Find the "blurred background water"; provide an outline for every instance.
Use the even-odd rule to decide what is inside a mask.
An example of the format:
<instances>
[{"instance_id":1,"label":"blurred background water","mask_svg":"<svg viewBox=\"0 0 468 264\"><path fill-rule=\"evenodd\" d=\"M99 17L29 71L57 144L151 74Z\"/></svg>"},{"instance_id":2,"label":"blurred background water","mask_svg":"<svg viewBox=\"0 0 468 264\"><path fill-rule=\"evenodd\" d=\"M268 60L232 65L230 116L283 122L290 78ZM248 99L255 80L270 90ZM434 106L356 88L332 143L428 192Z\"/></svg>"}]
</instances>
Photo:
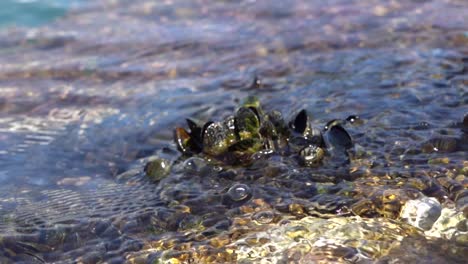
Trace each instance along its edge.
<instances>
[{"instance_id":1,"label":"blurred background water","mask_svg":"<svg viewBox=\"0 0 468 264\"><path fill-rule=\"evenodd\" d=\"M219 199L233 183L240 182L250 187L253 194L247 205L265 203L286 219L293 214L275 209L276 204L310 200L303 191L304 183L319 187L316 175L338 179L341 172L328 168L304 169L288 160L271 159L275 168L268 172L236 168L237 178L228 180L212 175L172 173L162 184L149 181L141 173L144 158L157 154L163 149L173 149L172 132L175 126L185 126L183 118L192 117L205 121L221 120L234 111L241 100L249 95L258 95L267 110L277 109L288 117L304 107L311 114L314 126L321 127L329 120L359 114L365 123L351 132L355 140L371 157L372 168L357 168L350 185L362 182L366 193L376 181L378 191L398 190L411 179L431 184L424 194L443 200L448 196L452 207L467 208L463 192L467 186L467 139L463 121L468 111L468 48L467 2L457 0L435 1L309 1L289 0L267 1L184 1L109 0L99 1L23 1L1 0L0 8L0 263L45 262L71 263L79 258L86 264L113 260L118 263L130 258L129 253L150 250L132 259L147 259L187 240L195 253L200 246L214 245L207 239L216 235L193 229L196 221L223 228L230 232L236 221L254 211ZM410 236L409 245L419 245L421 250L394 251L389 258L415 257L421 261L441 258L445 262L456 262L459 256L445 257L444 247L448 245L455 251L458 242ZM123 180L117 175L133 169L131 180ZM449 178L443 187L438 181L441 174ZM347 186L343 183L332 190L335 194ZM235 243L238 236L229 233L229 242ZM390 250L376 252L375 259ZM262 81L260 86L253 85L256 79Z\"/></svg>"},{"instance_id":2,"label":"blurred background water","mask_svg":"<svg viewBox=\"0 0 468 264\"><path fill-rule=\"evenodd\" d=\"M64 16L69 9L81 5L85 1L79 0L2 0L0 3L0 27L13 26L11 25L22 26L39 26L53 21L59 17Z\"/></svg>"}]
</instances>

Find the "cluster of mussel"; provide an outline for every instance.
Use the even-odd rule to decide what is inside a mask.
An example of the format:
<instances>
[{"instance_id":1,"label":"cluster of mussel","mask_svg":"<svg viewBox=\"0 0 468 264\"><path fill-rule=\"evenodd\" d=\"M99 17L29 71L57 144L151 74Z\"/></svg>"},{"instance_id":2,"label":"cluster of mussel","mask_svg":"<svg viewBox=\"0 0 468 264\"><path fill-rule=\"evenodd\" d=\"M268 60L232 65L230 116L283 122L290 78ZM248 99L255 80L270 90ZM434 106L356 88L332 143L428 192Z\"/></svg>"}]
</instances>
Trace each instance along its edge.
<instances>
[{"instance_id":1,"label":"cluster of mussel","mask_svg":"<svg viewBox=\"0 0 468 264\"><path fill-rule=\"evenodd\" d=\"M229 164L245 164L251 161L255 153L264 152L274 152L284 155L294 155L302 165L312 167L319 166L326 157L341 157L345 161L349 160L349 150L353 148L353 140L343 126L348 123L353 123L360 119L356 116L350 116L345 119L335 119L328 122L322 130L312 126L309 116L305 110L301 110L289 123L285 122L280 112L275 110L265 113L257 97L248 97L237 110L234 115L226 118L222 121L216 122L210 121L201 126L191 119L187 119L189 131L183 128L177 127L174 132L174 137L178 150L185 155L203 154Z\"/></svg>"}]
</instances>

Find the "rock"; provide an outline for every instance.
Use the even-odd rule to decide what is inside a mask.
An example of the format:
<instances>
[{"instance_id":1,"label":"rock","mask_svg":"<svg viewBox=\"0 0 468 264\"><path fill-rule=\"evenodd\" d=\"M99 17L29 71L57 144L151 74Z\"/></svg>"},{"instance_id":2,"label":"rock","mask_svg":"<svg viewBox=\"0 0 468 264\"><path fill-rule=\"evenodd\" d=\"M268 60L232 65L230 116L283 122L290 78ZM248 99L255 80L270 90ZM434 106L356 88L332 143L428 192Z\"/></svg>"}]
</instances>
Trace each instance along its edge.
<instances>
[{"instance_id":1,"label":"rock","mask_svg":"<svg viewBox=\"0 0 468 264\"><path fill-rule=\"evenodd\" d=\"M270 224L270 228L263 231L248 234L235 242L237 257L237 263L354 263L372 263L382 257L390 250L399 246L401 241L406 237L424 241L422 234L418 229L408 225L400 226L393 221L383 218L378 219L355 217L342 217L327 219L307 216L299 220L293 220L281 221L276 224ZM251 244L247 242L264 240L264 243Z\"/></svg>"},{"instance_id":2,"label":"rock","mask_svg":"<svg viewBox=\"0 0 468 264\"><path fill-rule=\"evenodd\" d=\"M403 207L400 214L400 218L404 221L416 227L420 228L424 230L430 230L433 225L437 220L441 214L442 209L440 204L435 198L423 197L421 198L407 201Z\"/></svg>"},{"instance_id":3,"label":"rock","mask_svg":"<svg viewBox=\"0 0 468 264\"><path fill-rule=\"evenodd\" d=\"M443 238L449 240L455 241L459 243L468 243L468 224L467 219L462 212L455 209L448 208L444 208L441 213L441 215L430 230L426 232L426 235Z\"/></svg>"}]
</instances>

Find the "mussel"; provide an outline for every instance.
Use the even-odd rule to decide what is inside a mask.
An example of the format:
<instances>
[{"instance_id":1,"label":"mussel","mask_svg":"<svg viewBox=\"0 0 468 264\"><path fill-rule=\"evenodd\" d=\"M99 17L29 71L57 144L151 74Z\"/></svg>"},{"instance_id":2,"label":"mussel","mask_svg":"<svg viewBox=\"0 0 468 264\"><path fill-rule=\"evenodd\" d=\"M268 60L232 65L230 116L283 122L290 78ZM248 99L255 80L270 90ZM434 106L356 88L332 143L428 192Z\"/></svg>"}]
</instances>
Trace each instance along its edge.
<instances>
[{"instance_id":1,"label":"mussel","mask_svg":"<svg viewBox=\"0 0 468 264\"><path fill-rule=\"evenodd\" d=\"M304 138L309 144L311 144L319 146L323 146L323 138L322 134L320 130L312 126L310 118L306 110L302 109L296 116L294 120L289 123L290 128L294 131L292 137L297 136Z\"/></svg>"},{"instance_id":2,"label":"mussel","mask_svg":"<svg viewBox=\"0 0 468 264\"><path fill-rule=\"evenodd\" d=\"M336 119L330 121L325 125L324 130L324 137L325 143L328 149L335 149L339 151L345 151L353 147L353 142L351 137L347 131L343 128L344 121Z\"/></svg>"},{"instance_id":3,"label":"mussel","mask_svg":"<svg viewBox=\"0 0 468 264\"><path fill-rule=\"evenodd\" d=\"M174 139L179 150L184 154L196 154L201 153L224 160L242 161L248 161L253 154L261 150L275 151L281 153L298 154L305 166L315 167L321 164L325 156L342 155L347 156L347 151L353 147L353 140L343 126L347 123L352 124L361 120L356 116L350 116L344 120L335 119L327 123L323 132L312 125L310 117L305 109L301 110L287 125L279 111L264 113L259 101L256 97L248 97L237 110L234 116L230 116L221 121L215 122L209 121L201 127L191 119L186 119L190 132L182 128L175 128Z\"/></svg>"},{"instance_id":4,"label":"mussel","mask_svg":"<svg viewBox=\"0 0 468 264\"><path fill-rule=\"evenodd\" d=\"M190 133L183 128L177 127L174 131L174 140L177 146L178 150L184 154L194 154L202 152L202 129L194 121L190 119L185 119L190 129Z\"/></svg>"}]
</instances>

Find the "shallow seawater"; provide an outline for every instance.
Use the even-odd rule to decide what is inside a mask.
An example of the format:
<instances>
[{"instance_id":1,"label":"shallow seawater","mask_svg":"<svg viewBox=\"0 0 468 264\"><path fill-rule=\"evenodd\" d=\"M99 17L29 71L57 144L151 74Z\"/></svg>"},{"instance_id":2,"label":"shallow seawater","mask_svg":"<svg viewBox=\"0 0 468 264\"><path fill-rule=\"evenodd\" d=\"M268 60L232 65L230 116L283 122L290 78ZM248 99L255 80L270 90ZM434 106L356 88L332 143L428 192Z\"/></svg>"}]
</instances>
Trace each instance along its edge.
<instances>
[{"instance_id":1,"label":"shallow seawater","mask_svg":"<svg viewBox=\"0 0 468 264\"><path fill-rule=\"evenodd\" d=\"M256 263L263 259L272 263L357 262L393 262L416 263L430 260L448 263L462 262L467 257L466 230L468 171L468 73L468 25L465 18L468 6L464 1L275 1L114 1L108 0L76 7L54 22L37 28L5 27L0 31L0 263L156 263L163 260L186 263L225 262ZM265 110L278 110L288 119L302 109L307 109L315 126L322 127L330 120L359 114L363 122L348 129L361 154L348 165L305 168L291 158L276 154L264 155L247 167L214 165L198 157L181 160L172 139L173 128L186 127L185 118L220 121L233 113L244 98L251 95L259 97ZM397 214L405 202L422 196L433 197L459 221L452 228L450 237L417 229L401 220ZM175 161L171 173L159 182L150 181L143 173L144 164L156 156ZM232 191L240 187L248 194L234 199Z\"/></svg>"},{"instance_id":2,"label":"shallow seawater","mask_svg":"<svg viewBox=\"0 0 468 264\"><path fill-rule=\"evenodd\" d=\"M3 0L0 4L0 27L13 26L39 26L50 22L65 15L70 8L77 7L84 4L85 1L81 0Z\"/></svg>"}]
</instances>

